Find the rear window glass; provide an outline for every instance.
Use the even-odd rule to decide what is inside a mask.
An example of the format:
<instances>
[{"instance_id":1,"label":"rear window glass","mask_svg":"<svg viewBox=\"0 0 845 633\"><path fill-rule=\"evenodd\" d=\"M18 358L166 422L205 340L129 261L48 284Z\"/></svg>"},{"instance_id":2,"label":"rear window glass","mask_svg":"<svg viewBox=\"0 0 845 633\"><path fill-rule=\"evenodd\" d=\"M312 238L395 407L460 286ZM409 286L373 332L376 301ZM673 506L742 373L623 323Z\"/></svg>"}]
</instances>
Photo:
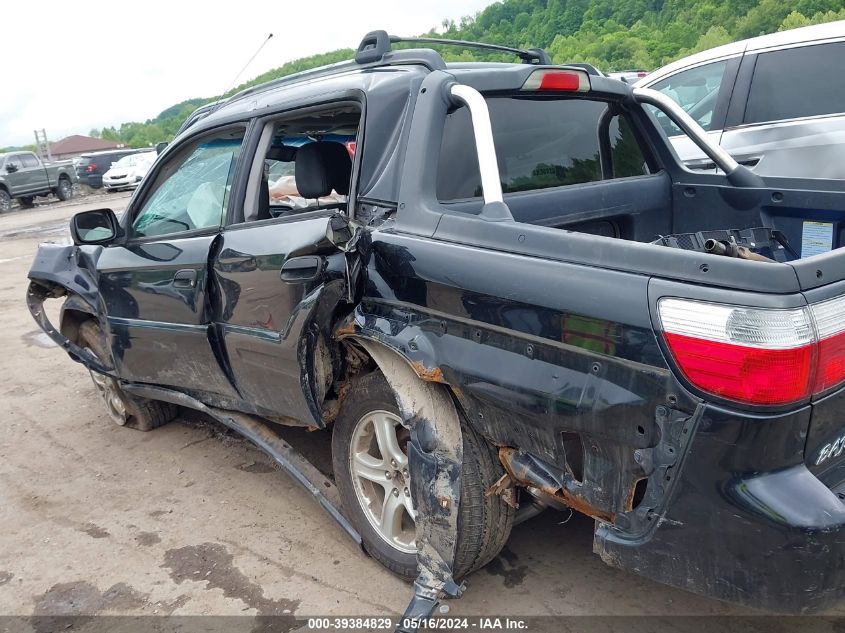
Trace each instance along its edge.
<instances>
[{"instance_id":1,"label":"rear window glass","mask_svg":"<svg viewBox=\"0 0 845 633\"><path fill-rule=\"evenodd\" d=\"M645 159L629 124L619 115L604 117L609 105L600 101L498 97L487 100L493 130L500 176L504 193L534 190L598 181L606 178L635 176L648 173ZM448 115L444 131L438 168L437 194L441 202L482 196L481 183L470 116L467 108L461 107ZM607 125L609 159L605 163L605 174L602 168L600 129Z\"/></svg>"},{"instance_id":2,"label":"rear window glass","mask_svg":"<svg viewBox=\"0 0 845 633\"><path fill-rule=\"evenodd\" d=\"M760 54L757 59L752 80L745 116L745 123L756 123L845 112L845 74L836 66L836 62L845 59L845 41L774 51Z\"/></svg>"}]
</instances>

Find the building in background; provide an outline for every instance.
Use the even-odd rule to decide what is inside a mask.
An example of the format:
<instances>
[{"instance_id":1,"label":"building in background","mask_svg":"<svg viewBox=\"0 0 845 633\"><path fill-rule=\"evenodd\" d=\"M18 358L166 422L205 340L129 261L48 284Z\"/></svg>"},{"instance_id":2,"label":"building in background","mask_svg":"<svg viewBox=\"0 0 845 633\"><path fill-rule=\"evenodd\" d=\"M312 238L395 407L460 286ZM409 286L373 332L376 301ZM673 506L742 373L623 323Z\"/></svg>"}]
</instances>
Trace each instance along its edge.
<instances>
[{"instance_id":1,"label":"building in background","mask_svg":"<svg viewBox=\"0 0 845 633\"><path fill-rule=\"evenodd\" d=\"M117 142L80 135L72 135L58 141L50 144L50 153L53 160L63 160L73 158L85 153L123 148L123 144Z\"/></svg>"}]
</instances>

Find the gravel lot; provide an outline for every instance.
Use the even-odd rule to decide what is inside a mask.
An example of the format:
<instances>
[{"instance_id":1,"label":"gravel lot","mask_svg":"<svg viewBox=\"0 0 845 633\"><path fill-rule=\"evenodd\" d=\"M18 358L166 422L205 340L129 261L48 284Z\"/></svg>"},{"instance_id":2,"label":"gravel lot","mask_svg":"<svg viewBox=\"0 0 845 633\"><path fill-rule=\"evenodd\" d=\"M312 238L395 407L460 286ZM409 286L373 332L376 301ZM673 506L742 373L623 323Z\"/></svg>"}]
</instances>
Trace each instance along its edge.
<instances>
[{"instance_id":1,"label":"gravel lot","mask_svg":"<svg viewBox=\"0 0 845 633\"><path fill-rule=\"evenodd\" d=\"M9 212L0 216L0 306L6 327L0 332L3 418L0 447L0 615L121 614L204 614L391 615L403 611L411 589L361 552L304 491L257 449L192 413L150 434L128 430L109 423L85 370L42 336L25 307L26 274L38 242L65 240L67 219L79 210L108 206L120 212L128 202L129 194L98 194L71 202ZM750 612L654 583L608 567L591 553L592 522L581 516L547 512L516 528L506 550L491 565L469 577L465 598L451 603L451 615L618 615L737 614ZM304 447L319 465L327 463L328 434L291 431L290 441Z\"/></svg>"}]
</instances>

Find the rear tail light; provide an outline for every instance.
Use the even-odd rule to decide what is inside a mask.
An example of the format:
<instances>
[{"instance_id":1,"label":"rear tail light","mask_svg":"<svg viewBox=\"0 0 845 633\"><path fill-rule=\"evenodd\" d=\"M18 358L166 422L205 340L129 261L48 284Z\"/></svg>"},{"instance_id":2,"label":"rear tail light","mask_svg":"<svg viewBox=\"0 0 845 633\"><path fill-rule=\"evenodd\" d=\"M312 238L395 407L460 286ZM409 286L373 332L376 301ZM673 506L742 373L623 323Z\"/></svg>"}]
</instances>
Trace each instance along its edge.
<instances>
[{"instance_id":1,"label":"rear tail light","mask_svg":"<svg viewBox=\"0 0 845 633\"><path fill-rule=\"evenodd\" d=\"M739 307L676 299L662 299L659 303L659 312L667 344L680 370L691 383L704 391L735 401L765 405L785 404L807 398L812 384L815 349L815 338L808 309L774 310Z\"/></svg>"},{"instance_id":2,"label":"rear tail light","mask_svg":"<svg viewBox=\"0 0 845 633\"><path fill-rule=\"evenodd\" d=\"M577 70L540 69L531 73L521 88L522 91L555 91L578 92L588 92L591 88L589 76L586 72Z\"/></svg>"},{"instance_id":3,"label":"rear tail light","mask_svg":"<svg viewBox=\"0 0 845 633\"><path fill-rule=\"evenodd\" d=\"M778 405L796 402L845 382L845 297L800 308L788 309L771 309L724 305L674 298L664 298L659 301L658 309L666 343L679 369L690 383L702 390L730 400L757 405Z\"/></svg>"},{"instance_id":4,"label":"rear tail light","mask_svg":"<svg viewBox=\"0 0 845 633\"><path fill-rule=\"evenodd\" d=\"M815 324L818 343L818 359L814 387L814 392L818 393L845 381L845 296L812 305L811 309Z\"/></svg>"},{"instance_id":5,"label":"rear tail light","mask_svg":"<svg viewBox=\"0 0 845 633\"><path fill-rule=\"evenodd\" d=\"M88 173L92 173L96 170L97 166L95 163L91 163L87 166L86 170Z\"/></svg>"}]
</instances>

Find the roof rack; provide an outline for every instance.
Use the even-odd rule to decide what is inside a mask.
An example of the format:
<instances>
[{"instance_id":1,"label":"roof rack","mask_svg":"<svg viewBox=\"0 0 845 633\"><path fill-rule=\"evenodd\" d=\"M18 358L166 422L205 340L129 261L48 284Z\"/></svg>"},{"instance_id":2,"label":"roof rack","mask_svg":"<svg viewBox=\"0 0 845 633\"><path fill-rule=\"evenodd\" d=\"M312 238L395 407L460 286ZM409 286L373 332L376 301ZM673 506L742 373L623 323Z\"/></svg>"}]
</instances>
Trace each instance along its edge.
<instances>
[{"instance_id":1,"label":"roof rack","mask_svg":"<svg viewBox=\"0 0 845 633\"><path fill-rule=\"evenodd\" d=\"M413 43L456 46L466 48L475 48L512 54L520 58L524 63L544 65L551 65L552 61L547 52L540 48L534 48L526 50L510 47L479 42L438 38L405 38L388 34L382 30L377 30L369 33L363 38L356 52L355 61L360 64L371 63L381 60L387 53L392 52L392 43Z\"/></svg>"},{"instance_id":2,"label":"roof rack","mask_svg":"<svg viewBox=\"0 0 845 633\"><path fill-rule=\"evenodd\" d=\"M356 52L353 60L342 61L312 69L301 71L246 88L228 97L222 98L199 107L186 120L178 130L178 134L224 105L256 93L290 83L332 75L363 66L375 67L388 65L421 64L433 70L446 69L446 64L437 52L429 49L392 50L392 43L412 43L437 44L482 49L512 54L520 58L524 63L551 66L552 62L547 52L540 48L522 49L478 42L435 38L405 38L388 35L387 31L377 30L369 33L363 38ZM591 68L596 75L600 72L590 67L585 69L589 72Z\"/></svg>"}]
</instances>

